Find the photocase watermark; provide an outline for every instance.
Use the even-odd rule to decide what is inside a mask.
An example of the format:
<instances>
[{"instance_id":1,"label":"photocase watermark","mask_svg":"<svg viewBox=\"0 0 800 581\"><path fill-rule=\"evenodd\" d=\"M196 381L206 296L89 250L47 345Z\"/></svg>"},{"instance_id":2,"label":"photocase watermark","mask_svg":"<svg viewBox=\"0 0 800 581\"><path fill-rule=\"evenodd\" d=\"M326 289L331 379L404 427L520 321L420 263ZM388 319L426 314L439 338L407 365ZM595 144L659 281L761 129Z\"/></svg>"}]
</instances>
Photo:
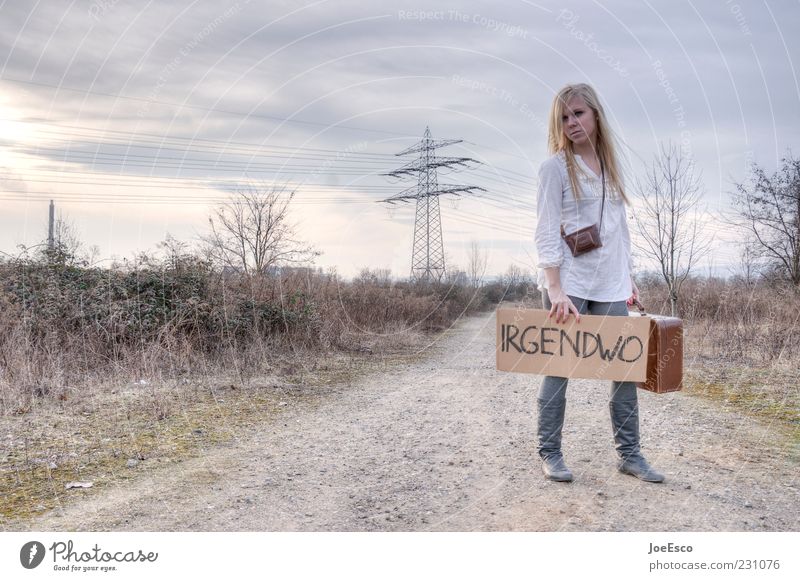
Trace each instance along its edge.
<instances>
[{"instance_id":1,"label":"photocase watermark","mask_svg":"<svg viewBox=\"0 0 800 581\"><path fill-rule=\"evenodd\" d=\"M179 49L178 54L168 64L163 67L156 80L154 87L146 97L146 101L137 112L137 116L141 118L148 112L151 104L157 100L161 91L175 71L179 69L183 62L191 53L196 48L210 36L225 22L240 12L243 4L248 4L251 0L245 0L241 2L237 2L228 8L212 21L208 22L204 27L194 34L192 38Z\"/></svg>"},{"instance_id":2,"label":"photocase watermark","mask_svg":"<svg viewBox=\"0 0 800 581\"><path fill-rule=\"evenodd\" d=\"M308 182L318 177L321 173L325 172L338 163L346 160L356 153L364 151L368 145L368 141L363 141L350 145L343 150L337 151L335 157L329 158L327 159L304 180L303 183Z\"/></svg>"},{"instance_id":3,"label":"photocase watermark","mask_svg":"<svg viewBox=\"0 0 800 581\"><path fill-rule=\"evenodd\" d=\"M752 36L752 32L750 30L745 17L742 12L741 7L732 0L726 0L726 4L730 7L730 12L733 14L741 32L746 36Z\"/></svg>"},{"instance_id":4,"label":"photocase watermark","mask_svg":"<svg viewBox=\"0 0 800 581\"><path fill-rule=\"evenodd\" d=\"M518 37L524 39L528 38L529 30L518 25L514 25L477 13L468 13L453 9L449 10L398 10L398 20L425 21L451 21L475 24L496 33L502 33L509 37Z\"/></svg>"},{"instance_id":5,"label":"photocase watermark","mask_svg":"<svg viewBox=\"0 0 800 581\"><path fill-rule=\"evenodd\" d=\"M20 551L20 561L22 566L27 569L33 569L40 565L45 556L46 553L44 545L40 542L36 541L32 541L24 544Z\"/></svg>"},{"instance_id":6,"label":"photocase watermark","mask_svg":"<svg viewBox=\"0 0 800 581\"><path fill-rule=\"evenodd\" d=\"M103 16L110 10L115 7L119 0L96 0L89 6L88 15L97 21L99 21L101 16Z\"/></svg>"},{"instance_id":7,"label":"photocase watermark","mask_svg":"<svg viewBox=\"0 0 800 581\"><path fill-rule=\"evenodd\" d=\"M586 33L582 30L575 27L581 16L574 14L570 9L561 9L555 21L561 23L563 27L570 31L570 34L577 40L581 42L603 62L613 69L623 78L628 78L630 74L619 59L616 58L605 49L600 47L594 39L594 33Z\"/></svg>"},{"instance_id":8,"label":"photocase watermark","mask_svg":"<svg viewBox=\"0 0 800 581\"><path fill-rule=\"evenodd\" d=\"M633 332L633 323L631 317L627 317L627 321L623 326L620 332L621 333L620 337L624 335L628 336L628 343L632 338L639 342L640 352L636 359L645 353L644 344L639 338L629 334ZM613 362L613 358L607 358L597 368L592 379L599 380L604 379L606 373ZM622 358L622 354L620 351L620 360L627 362L631 362L636 360L629 360Z\"/></svg>"},{"instance_id":9,"label":"photocase watermark","mask_svg":"<svg viewBox=\"0 0 800 581\"><path fill-rule=\"evenodd\" d=\"M53 543L47 550L40 541L31 541L24 544L20 551L20 564L27 569L34 569L42 563L48 551L52 556L53 570L58 571L84 572L97 571L103 572L116 571L118 563L153 563L158 559L159 553L150 551L146 552L140 549L136 551L105 551L97 544L86 550L77 551L72 540L66 542L58 541Z\"/></svg>"},{"instance_id":10,"label":"photocase watermark","mask_svg":"<svg viewBox=\"0 0 800 581\"><path fill-rule=\"evenodd\" d=\"M455 74L451 77L451 81L458 86L466 88L472 91L480 92L496 98L518 111L524 118L530 121L545 134L547 133L547 126L545 122L538 114L534 112L526 102L522 102L511 93L506 90L481 80L467 78L457 74Z\"/></svg>"},{"instance_id":11,"label":"photocase watermark","mask_svg":"<svg viewBox=\"0 0 800 581\"><path fill-rule=\"evenodd\" d=\"M461 87L467 88L472 91L481 92L499 99L516 108L519 106L519 101L512 94L505 90L484 81L463 77L455 73L451 79L453 83Z\"/></svg>"},{"instance_id":12,"label":"photocase watermark","mask_svg":"<svg viewBox=\"0 0 800 581\"><path fill-rule=\"evenodd\" d=\"M657 59L650 64L654 70L659 85L664 91L670 103L673 107L672 111L677 125L680 130L680 140L679 144L681 153L686 157L691 160L692 156L691 151L691 132L687 127L686 116L685 111L676 92L672 86L660 60Z\"/></svg>"}]
</instances>

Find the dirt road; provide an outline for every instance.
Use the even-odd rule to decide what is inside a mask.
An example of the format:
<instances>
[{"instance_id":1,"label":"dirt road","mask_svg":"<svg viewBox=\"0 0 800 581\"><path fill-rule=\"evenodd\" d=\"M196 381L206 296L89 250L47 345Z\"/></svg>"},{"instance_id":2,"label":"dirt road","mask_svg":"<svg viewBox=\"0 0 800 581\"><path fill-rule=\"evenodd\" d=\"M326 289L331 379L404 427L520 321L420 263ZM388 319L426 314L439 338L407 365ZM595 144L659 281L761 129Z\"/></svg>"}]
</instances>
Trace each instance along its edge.
<instances>
[{"instance_id":1,"label":"dirt road","mask_svg":"<svg viewBox=\"0 0 800 581\"><path fill-rule=\"evenodd\" d=\"M608 385L579 379L570 382L564 441L565 458L576 476L571 484L544 481L535 450L535 400L539 377L497 372L494 368L494 315L465 318L438 339L416 364L378 372L337 388L318 405L291 404L276 422L258 427L254 434L193 459L93 493L77 502L19 526L18 530L277 531L516 530L539 531L783 531L800 529L798 450L770 427L755 420L726 413L704 401L681 394L655 395L641 392L643 448L651 463L668 476L664 485L648 484L617 473L607 408Z\"/></svg>"}]
</instances>

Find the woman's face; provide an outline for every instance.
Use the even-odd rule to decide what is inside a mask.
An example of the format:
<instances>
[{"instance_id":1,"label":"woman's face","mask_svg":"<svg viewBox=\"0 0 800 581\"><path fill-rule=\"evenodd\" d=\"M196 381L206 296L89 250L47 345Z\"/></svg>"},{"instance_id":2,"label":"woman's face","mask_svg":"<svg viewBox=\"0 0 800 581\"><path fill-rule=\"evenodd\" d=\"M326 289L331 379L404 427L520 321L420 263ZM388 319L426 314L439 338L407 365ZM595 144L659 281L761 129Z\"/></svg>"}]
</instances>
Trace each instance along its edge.
<instances>
[{"instance_id":1,"label":"woman's face","mask_svg":"<svg viewBox=\"0 0 800 581\"><path fill-rule=\"evenodd\" d=\"M575 145L594 144L595 132L596 134L595 114L593 110L587 105L582 97L578 96L574 96L567 103L562 115L563 130L566 137Z\"/></svg>"}]
</instances>

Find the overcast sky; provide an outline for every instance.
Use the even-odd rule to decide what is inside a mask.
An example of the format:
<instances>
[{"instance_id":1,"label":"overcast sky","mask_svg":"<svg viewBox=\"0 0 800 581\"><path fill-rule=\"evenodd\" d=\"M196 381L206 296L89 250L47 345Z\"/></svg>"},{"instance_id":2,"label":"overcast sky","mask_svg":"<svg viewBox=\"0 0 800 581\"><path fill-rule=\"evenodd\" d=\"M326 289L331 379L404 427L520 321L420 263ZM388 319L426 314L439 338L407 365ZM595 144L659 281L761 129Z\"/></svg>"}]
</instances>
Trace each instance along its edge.
<instances>
[{"instance_id":1,"label":"overcast sky","mask_svg":"<svg viewBox=\"0 0 800 581\"><path fill-rule=\"evenodd\" d=\"M0 11L0 200L0 251L13 254L18 244L35 244L46 238L47 206L51 197L87 245L97 245L101 258L129 257L136 251L151 251L168 233L187 242L204 233L212 205L243 181L278 183L297 191L293 212L299 235L324 252L316 264L350 276L363 267L390 268L397 277L410 272L414 205L388 207L378 202L414 184L410 181L390 181L379 175L412 160L393 155L419 141L427 125L436 139L462 139L438 154L470 156L484 163L479 168L439 176L439 182L482 186L488 194L441 201L447 264L465 266L467 248L474 239L489 253L489 274L504 272L511 263L530 269L535 263L534 241L536 170L546 156L546 121L553 95L567 82L589 82L598 90L629 165L629 186L668 139L694 160L703 185L710 228L726 205L734 182L745 180L750 160L773 172L789 149L799 152L800 86L795 66L799 54L800 4L797 0L758 2L707 1L509 2L263 1L142 2L99 0L92 2L3 2ZM722 271L737 261L736 235L721 227L712 264Z\"/></svg>"}]
</instances>

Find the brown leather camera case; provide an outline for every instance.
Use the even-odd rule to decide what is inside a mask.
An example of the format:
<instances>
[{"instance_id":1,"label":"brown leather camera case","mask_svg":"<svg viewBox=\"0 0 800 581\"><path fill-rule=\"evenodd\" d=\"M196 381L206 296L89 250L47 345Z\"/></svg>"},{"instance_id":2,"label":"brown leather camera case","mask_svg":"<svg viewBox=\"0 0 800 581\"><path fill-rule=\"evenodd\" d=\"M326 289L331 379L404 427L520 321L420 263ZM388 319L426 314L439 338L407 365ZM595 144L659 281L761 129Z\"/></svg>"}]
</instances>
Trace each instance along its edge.
<instances>
[{"instance_id":1,"label":"brown leather camera case","mask_svg":"<svg viewBox=\"0 0 800 581\"><path fill-rule=\"evenodd\" d=\"M567 244L573 256L579 256L585 253L602 246L599 234L599 229L597 223L590 226L582 228L570 234L566 234L562 225L561 233L563 238Z\"/></svg>"}]
</instances>

